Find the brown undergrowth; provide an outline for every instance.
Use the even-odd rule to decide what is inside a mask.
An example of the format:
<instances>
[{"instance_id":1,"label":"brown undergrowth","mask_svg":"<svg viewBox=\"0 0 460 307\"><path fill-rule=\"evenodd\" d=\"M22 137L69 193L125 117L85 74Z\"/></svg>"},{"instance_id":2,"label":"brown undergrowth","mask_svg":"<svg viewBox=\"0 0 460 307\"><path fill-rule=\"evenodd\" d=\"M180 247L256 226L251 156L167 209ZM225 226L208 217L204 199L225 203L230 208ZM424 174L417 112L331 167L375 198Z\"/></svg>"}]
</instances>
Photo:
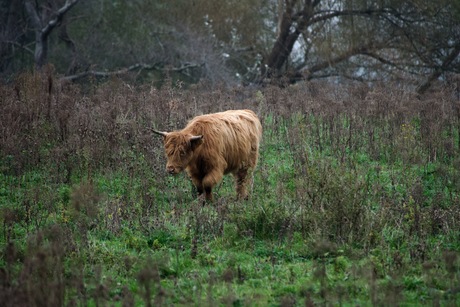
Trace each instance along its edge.
<instances>
[{"instance_id":1,"label":"brown undergrowth","mask_svg":"<svg viewBox=\"0 0 460 307\"><path fill-rule=\"evenodd\" d=\"M212 244L218 242L227 249L245 248L275 267L281 258L291 261L313 260L311 283L292 294L279 293L277 302L283 305L352 301L364 291L354 284L338 283L331 286L327 267L332 267L336 274L347 271L347 278L366 281L369 301L373 304L397 303L404 300L404 291L421 291L418 284L423 283L430 301L454 303L459 290L455 285L459 278L458 240L460 225L460 104L457 87L443 87L421 98L396 85L329 84L313 82L281 89L276 87L257 88L196 85L171 84L158 88L148 84L131 85L115 78L97 86L58 83L51 72L20 75L12 84L0 86L0 111L1 235L0 300L10 305L105 304L113 300L132 305L135 301L157 305L199 303L198 292L211 304L217 302L212 292L222 280L229 289L219 302L223 304L241 302L230 285L243 285L256 274L232 259L219 277L214 270L205 278L188 273L182 275L207 284L209 288L176 295L161 282L177 281L182 277L178 257L183 254L205 267L215 267L218 261L212 255ZM179 129L195 115L238 108L249 108L257 112L265 126L260 159L250 200L243 204L234 200L228 178L216 189L218 196L214 204L204 206L193 199L185 180L165 176L161 139L153 135L152 128L163 130ZM118 255L95 244L95 236L102 241L120 240L132 253L149 256ZM106 266L115 268L120 279L132 277L138 283L134 290L102 274ZM406 277L416 263L421 271L416 281ZM162 254L167 247L177 255L169 258ZM285 250L269 249L265 246L284 246ZM291 269L293 282L300 276ZM348 267L345 258L355 263Z\"/></svg>"}]
</instances>

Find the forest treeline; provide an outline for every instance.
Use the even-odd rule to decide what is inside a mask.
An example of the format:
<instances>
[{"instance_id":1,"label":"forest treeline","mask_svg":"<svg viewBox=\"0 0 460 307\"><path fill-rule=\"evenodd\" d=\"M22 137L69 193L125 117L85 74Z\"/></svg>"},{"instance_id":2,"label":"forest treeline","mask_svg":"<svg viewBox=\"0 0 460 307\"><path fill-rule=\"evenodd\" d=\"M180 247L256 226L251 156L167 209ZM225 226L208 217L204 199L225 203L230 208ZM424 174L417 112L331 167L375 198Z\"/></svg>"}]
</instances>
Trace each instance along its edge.
<instances>
[{"instance_id":1,"label":"forest treeline","mask_svg":"<svg viewBox=\"0 0 460 307\"><path fill-rule=\"evenodd\" d=\"M452 77L460 71L460 2L444 0L437 1L421 0L251 0L243 1L221 0L170 1L160 0L138 0L134 1L112 0L89 1L77 0L5 0L0 5L0 76L5 81L11 81L18 72L39 68L49 63L55 67L57 73L64 79L77 80L91 76L102 78L113 75L124 75L136 81L161 83L170 78L187 83L195 83L202 80L216 84L267 83L284 84L307 80L327 78L334 80L350 79L367 82L395 80L422 93L429 89L435 81L452 82Z\"/></svg>"}]
</instances>

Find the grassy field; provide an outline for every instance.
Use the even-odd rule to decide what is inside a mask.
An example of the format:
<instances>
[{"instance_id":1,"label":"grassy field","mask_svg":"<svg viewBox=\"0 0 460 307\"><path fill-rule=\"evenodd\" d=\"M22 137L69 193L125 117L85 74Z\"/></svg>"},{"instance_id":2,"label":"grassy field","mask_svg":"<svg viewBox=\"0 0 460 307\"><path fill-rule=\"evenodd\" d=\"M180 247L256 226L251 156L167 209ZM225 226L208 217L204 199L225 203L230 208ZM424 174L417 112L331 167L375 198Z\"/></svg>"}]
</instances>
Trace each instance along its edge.
<instances>
[{"instance_id":1,"label":"grassy field","mask_svg":"<svg viewBox=\"0 0 460 307\"><path fill-rule=\"evenodd\" d=\"M130 85L116 79L100 85L59 84L52 75L24 74L12 84L0 86L0 250L0 300L6 306L52 306L65 305L94 306L227 305L238 306L389 305L429 305L458 306L460 302L460 102L455 88L441 88L425 97L417 97L395 85L329 85L322 83L311 83L284 88L235 88L200 85L185 88L179 83L158 88L147 85ZM181 128L194 115L237 108L251 108L260 116L264 129L260 158L250 199L237 202L232 178L228 177L216 188L215 203L203 205L192 197L191 184L185 175L167 177L161 139L152 133L151 128L169 130Z\"/></svg>"}]
</instances>

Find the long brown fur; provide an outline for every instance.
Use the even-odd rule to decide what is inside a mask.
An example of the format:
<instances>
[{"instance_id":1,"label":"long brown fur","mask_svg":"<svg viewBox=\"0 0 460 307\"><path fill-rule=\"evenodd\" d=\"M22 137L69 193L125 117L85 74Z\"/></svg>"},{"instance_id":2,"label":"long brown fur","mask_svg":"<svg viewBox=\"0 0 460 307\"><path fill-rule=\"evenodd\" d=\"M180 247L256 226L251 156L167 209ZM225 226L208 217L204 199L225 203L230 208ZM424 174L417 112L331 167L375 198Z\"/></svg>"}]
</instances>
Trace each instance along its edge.
<instances>
[{"instance_id":1,"label":"long brown fur","mask_svg":"<svg viewBox=\"0 0 460 307\"><path fill-rule=\"evenodd\" d=\"M191 120L185 128L179 131L169 132L154 132L163 135L167 161L166 170L171 174L177 174L185 169L200 194L205 193L206 200L212 200L212 188L220 182L225 174L231 173L235 176L237 194L239 198L248 198L247 186L250 176L257 164L260 142L262 134L262 126L256 114L250 110L230 110L223 112L198 116Z\"/></svg>"}]
</instances>

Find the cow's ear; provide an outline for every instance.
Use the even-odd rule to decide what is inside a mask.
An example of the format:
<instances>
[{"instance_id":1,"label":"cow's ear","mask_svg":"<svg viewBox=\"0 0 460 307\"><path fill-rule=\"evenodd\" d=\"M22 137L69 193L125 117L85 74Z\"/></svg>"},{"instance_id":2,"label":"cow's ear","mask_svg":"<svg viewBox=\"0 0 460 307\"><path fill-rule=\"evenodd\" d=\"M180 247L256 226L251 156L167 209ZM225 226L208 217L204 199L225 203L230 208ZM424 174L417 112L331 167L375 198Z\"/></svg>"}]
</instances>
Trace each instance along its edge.
<instances>
[{"instance_id":1,"label":"cow's ear","mask_svg":"<svg viewBox=\"0 0 460 307\"><path fill-rule=\"evenodd\" d=\"M193 136L190 138L190 142L192 149L194 149L196 148L203 143L203 136L201 135L196 135L198 136Z\"/></svg>"}]
</instances>

